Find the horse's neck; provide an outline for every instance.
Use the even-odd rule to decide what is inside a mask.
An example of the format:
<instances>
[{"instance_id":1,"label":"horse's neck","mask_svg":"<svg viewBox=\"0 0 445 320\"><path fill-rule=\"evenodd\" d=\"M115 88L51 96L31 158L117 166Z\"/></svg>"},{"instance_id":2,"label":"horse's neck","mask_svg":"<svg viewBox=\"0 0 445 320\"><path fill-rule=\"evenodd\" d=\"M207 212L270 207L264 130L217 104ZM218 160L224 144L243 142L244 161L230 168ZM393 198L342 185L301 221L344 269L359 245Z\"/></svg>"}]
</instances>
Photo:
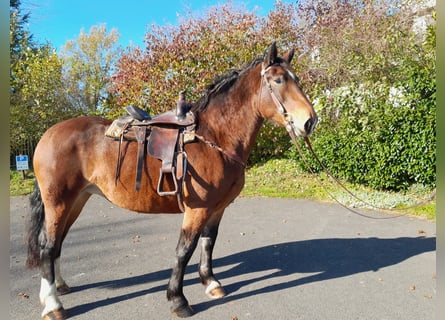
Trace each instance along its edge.
<instances>
[{"instance_id":1,"label":"horse's neck","mask_svg":"<svg viewBox=\"0 0 445 320\"><path fill-rule=\"evenodd\" d=\"M214 139L214 143L221 147L225 151L239 156L246 163L264 119L262 118L257 110L259 102L258 94L260 82L256 83L249 82L247 74L243 79L239 79L225 95L224 98L219 97L212 99L209 103L208 109L202 115L200 121L203 125L199 126L205 131L204 135L209 135L208 139ZM252 93L246 95L245 91L249 91Z\"/></svg>"}]
</instances>

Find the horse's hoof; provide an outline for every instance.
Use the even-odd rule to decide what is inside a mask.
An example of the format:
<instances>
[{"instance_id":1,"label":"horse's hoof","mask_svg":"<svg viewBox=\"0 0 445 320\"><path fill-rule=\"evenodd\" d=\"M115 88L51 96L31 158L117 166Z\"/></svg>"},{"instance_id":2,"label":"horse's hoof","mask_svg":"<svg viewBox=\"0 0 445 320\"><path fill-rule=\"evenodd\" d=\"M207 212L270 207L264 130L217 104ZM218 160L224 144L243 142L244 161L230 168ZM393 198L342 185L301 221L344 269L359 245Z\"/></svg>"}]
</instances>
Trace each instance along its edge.
<instances>
[{"instance_id":1,"label":"horse's hoof","mask_svg":"<svg viewBox=\"0 0 445 320\"><path fill-rule=\"evenodd\" d=\"M62 285L58 287L57 286L57 291L58 295L64 295L70 293L71 293L71 289L68 285L64 284Z\"/></svg>"},{"instance_id":2,"label":"horse's hoof","mask_svg":"<svg viewBox=\"0 0 445 320\"><path fill-rule=\"evenodd\" d=\"M63 308L60 309L52 311L47 314L43 316L43 320L63 320L67 319L67 313L65 309Z\"/></svg>"},{"instance_id":3,"label":"horse's hoof","mask_svg":"<svg viewBox=\"0 0 445 320\"><path fill-rule=\"evenodd\" d=\"M217 281L212 281L207 287L205 292L209 298L210 297L212 299L218 299L224 297L226 294L220 283Z\"/></svg>"},{"instance_id":4,"label":"horse's hoof","mask_svg":"<svg viewBox=\"0 0 445 320\"><path fill-rule=\"evenodd\" d=\"M225 291L222 287L218 287L206 292L207 296L211 298L212 299L217 299L222 298L226 295Z\"/></svg>"},{"instance_id":5,"label":"horse's hoof","mask_svg":"<svg viewBox=\"0 0 445 320\"><path fill-rule=\"evenodd\" d=\"M188 305L186 306L182 306L177 308L173 310L172 309L172 314L173 314L181 318L184 318L192 316L194 313L192 308Z\"/></svg>"}]
</instances>

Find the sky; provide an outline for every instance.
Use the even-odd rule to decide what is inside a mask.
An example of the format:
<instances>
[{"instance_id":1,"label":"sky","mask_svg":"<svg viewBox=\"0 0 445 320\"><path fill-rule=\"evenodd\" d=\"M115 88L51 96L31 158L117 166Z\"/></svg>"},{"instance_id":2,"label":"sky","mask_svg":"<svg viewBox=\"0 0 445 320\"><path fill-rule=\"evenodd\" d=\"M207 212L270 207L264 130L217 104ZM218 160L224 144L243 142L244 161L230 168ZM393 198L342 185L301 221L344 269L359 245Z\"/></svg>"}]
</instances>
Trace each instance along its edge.
<instances>
[{"instance_id":1,"label":"sky","mask_svg":"<svg viewBox=\"0 0 445 320\"><path fill-rule=\"evenodd\" d=\"M162 25L170 24L175 25L178 21L178 14L184 16L187 11L197 12L204 11L211 6L225 3L224 0L128 0L121 1L109 0L22 0L22 13L30 12L31 15L28 28L37 42L42 44L49 41L53 47L59 50L67 41L77 39L82 28L87 34L92 26L105 23L108 31L116 27L120 35L119 44L125 47L131 45L144 47L143 39L148 27L153 24ZM249 10L254 10L259 15L265 16L274 6L275 0L245 0L232 2L235 4L244 3ZM282 2L293 2L288 0Z\"/></svg>"}]
</instances>

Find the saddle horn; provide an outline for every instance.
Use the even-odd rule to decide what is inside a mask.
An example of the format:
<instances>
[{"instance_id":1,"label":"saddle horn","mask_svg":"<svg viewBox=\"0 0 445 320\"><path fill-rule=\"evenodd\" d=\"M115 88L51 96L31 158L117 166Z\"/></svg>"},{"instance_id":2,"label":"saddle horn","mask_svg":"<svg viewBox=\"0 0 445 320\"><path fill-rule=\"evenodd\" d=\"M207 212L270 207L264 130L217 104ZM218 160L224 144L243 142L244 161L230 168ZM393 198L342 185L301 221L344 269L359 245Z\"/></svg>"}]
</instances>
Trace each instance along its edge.
<instances>
[{"instance_id":1,"label":"saddle horn","mask_svg":"<svg viewBox=\"0 0 445 320\"><path fill-rule=\"evenodd\" d=\"M189 113L190 107L186 100L186 90L184 90L179 93L176 110L176 115L178 118L179 119L183 119L187 116L186 115L188 111Z\"/></svg>"}]
</instances>

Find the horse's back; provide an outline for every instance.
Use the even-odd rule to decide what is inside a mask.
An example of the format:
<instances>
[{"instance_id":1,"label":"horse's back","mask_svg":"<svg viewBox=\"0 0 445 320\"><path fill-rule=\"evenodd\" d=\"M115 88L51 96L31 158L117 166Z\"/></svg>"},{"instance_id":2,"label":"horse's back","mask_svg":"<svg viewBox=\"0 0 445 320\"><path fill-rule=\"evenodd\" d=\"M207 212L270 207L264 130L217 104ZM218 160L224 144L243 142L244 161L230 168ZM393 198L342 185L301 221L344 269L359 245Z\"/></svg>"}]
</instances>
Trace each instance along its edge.
<instances>
[{"instance_id":1,"label":"horse's back","mask_svg":"<svg viewBox=\"0 0 445 320\"><path fill-rule=\"evenodd\" d=\"M82 139L80 140L90 139L93 132L97 134L103 134L106 127L110 125L111 121L100 117L86 116L81 116L83 117L78 117L59 122L49 128L42 136L38 144L47 143L54 143L59 144L65 140Z\"/></svg>"}]
</instances>

